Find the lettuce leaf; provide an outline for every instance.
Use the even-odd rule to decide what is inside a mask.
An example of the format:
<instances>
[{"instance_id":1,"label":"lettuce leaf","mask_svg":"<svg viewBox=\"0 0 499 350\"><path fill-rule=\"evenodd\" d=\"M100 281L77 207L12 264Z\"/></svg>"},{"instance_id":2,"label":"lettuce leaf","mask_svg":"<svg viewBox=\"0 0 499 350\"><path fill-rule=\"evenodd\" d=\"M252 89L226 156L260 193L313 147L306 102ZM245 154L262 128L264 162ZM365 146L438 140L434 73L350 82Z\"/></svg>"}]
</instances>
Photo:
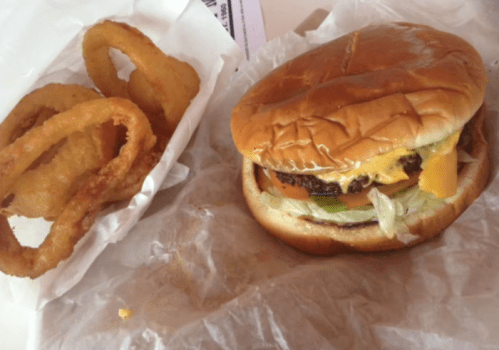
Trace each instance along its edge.
<instances>
[{"instance_id":1,"label":"lettuce leaf","mask_svg":"<svg viewBox=\"0 0 499 350\"><path fill-rule=\"evenodd\" d=\"M267 192L262 192L261 197L262 202L272 208L283 211L295 217L305 216L315 218L319 220L331 221L342 224L343 223L350 223L370 221L370 220L375 219L375 212L373 207L365 210L346 210L334 212L328 212L312 201L306 201L283 197L274 196Z\"/></svg>"},{"instance_id":2,"label":"lettuce leaf","mask_svg":"<svg viewBox=\"0 0 499 350\"><path fill-rule=\"evenodd\" d=\"M399 201L390 199L388 196L380 192L378 189L374 187L369 191L367 195L374 207L379 224L381 230L390 237L393 238L395 234L395 220L400 217L405 213L405 209Z\"/></svg>"},{"instance_id":3,"label":"lettuce leaf","mask_svg":"<svg viewBox=\"0 0 499 350\"><path fill-rule=\"evenodd\" d=\"M398 239L404 242L408 242L416 237L410 234L404 221L406 216L422 210L429 211L434 211L440 206L445 203L445 199L436 198L433 194L426 192L420 190L418 186L414 186L406 190L399 192L390 198L380 192L374 188L369 192L373 202L373 206L333 212L329 212L321 207L316 203L312 201L306 201L287 198L276 196L266 192L262 192L261 199L263 203L275 209L283 211L295 217L312 217L318 220L325 221L330 221L338 224L355 223L359 223L377 220L381 229L388 237L393 238L396 231Z\"/></svg>"}]
</instances>

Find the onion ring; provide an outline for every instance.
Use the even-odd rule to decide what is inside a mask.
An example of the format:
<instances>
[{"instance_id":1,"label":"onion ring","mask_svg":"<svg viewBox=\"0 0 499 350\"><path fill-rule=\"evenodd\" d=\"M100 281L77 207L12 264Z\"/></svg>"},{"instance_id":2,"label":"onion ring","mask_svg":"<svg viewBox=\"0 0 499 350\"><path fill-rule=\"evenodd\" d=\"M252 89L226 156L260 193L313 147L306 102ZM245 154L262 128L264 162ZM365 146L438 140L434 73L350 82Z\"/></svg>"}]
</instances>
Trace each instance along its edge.
<instances>
[{"instance_id":1,"label":"onion ring","mask_svg":"<svg viewBox=\"0 0 499 350\"><path fill-rule=\"evenodd\" d=\"M91 78L103 95L108 97L113 96L130 99L139 105L147 113L153 127L164 128L170 137L189 105L191 100L199 91L200 80L196 72L188 63L180 61L163 53L148 37L135 28L123 23L106 20L90 28L86 33L83 40L83 55L88 73ZM109 54L109 48L115 48L126 54L137 68L138 72L132 73L132 85L130 89L127 82L118 78L116 69ZM162 110L157 111L160 105Z\"/></svg>"},{"instance_id":2,"label":"onion ring","mask_svg":"<svg viewBox=\"0 0 499 350\"><path fill-rule=\"evenodd\" d=\"M38 248L24 247L18 241L4 216L0 216L0 270L7 274L25 277L35 278L58 265L60 261L67 259L72 254L75 245L90 228L107 199L108 193L124 179L138 156L151 150L156 141L146 116L133 102L119 98L92 100L78 104L69 110L58 114L47 120L42 126L31 129L0 151L0 198L3 198L15 182L17 177L21 174L46 150L56 143L75 132L80 131L90 126L102 124L109 120L113 120L115 124L121 124L127 127L127 141L120 150L119 154L88 179L71 198L61 213L55 220L48 235Z\"/></svg>"},{"instance_id":3,"label":"onion ring","mask_svg":"<svg viewBox=\"0 0 499 350\"><path fill-rule=\"evenodd\" d=\"M92 174L96 172L114 156L116 146L115 129L111 122L69 135L67 139L52 147L35 161L27 171L20 175L2 203L0 214L5 215L11 215L16 214L31 218L42 217L49 220L59 215L69 199L74 194L81 183ZM66 84L50 84L32 92L19 101L0 126L0 149L4 148L31 129L40 125L55 114L69 109L78 103L103 97L97 91L76 85Z\"/></svg>"},{"instance_id":4,"label":"onion ring","mask_svg":"<svg viewBox=\"0 0 499 350\"><path fill-rule=\"evenodd\" d=\"M111 190L108 194L106 198L107 201L114 202L130 199L141 190L145 178L159 161L161 157L161 153L152 151L144 153L139 157L138 157L133 165L131 170L123 180L123 181Z\"/></svg>"}]
</instances>

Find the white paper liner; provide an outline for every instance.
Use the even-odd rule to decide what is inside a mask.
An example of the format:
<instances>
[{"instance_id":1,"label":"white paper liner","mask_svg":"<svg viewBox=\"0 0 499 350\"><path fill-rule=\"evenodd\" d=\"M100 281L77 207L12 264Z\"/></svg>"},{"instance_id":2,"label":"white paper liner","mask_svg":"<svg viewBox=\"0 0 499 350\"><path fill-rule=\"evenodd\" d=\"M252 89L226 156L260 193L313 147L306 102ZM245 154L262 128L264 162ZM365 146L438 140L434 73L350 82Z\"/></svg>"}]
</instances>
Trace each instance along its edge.
<instances>
[{"instance_id":1,"label":"white paper liner","mask_svg":"<svg viewBox=\"0 0 499 350\"><path fill-rule=\"evenodd\" d=\"M95 259L109 243L115 243L123 238L148 208L154 195L161 189L169 188L186 179L189 168L176 162L197 126L209 100L229 81L242 57L240 50L217 20L201 1L164 1L132 0L118 3L90 1L76 5L71 3L65 5L42 1L26 13L13 9L12 18L23 17L17 28L12 19L5 19L7 27L11 24L12 37L0 39L0 56L6 61L0 67L0 77L13 82L0 97L0 107L3 119L13 106L28 92L52 82L71 83L94 87L85 70L81 46L83 34L92 25L106 18L124 22L137 27L147 35L166 53L189 63L195 68L201 79L200 91L191 103L168 145L159 163L145 180L142 190L128 203L121 203L105 210L89 232L78 243L71 257L36 280L6 276L0 272L0 287L2 303L18 303L24 307L38 308L67 291L79 281ZM125 76L131 69L131 62L123 55L115 54L119 76ZM24 242L39 238L36 231L28 231L29 227L17 228L16 233Z\"/></svg>"},{"instance_id":2,"label":"white paper liner","mask_svg":"<svg viewBox=\"0 0 499 350\"><path fill-rule=\"evenodd\" d=\"M121 242L106 247L79 284L67 293L48 304L41 312L37 342L33 342L33 349L295 349L499 349L499 281L497 248L499 244L499 185L497 178L498 86L499 31L486 22L495 4L491 1L475 7L475 1L364 1L338 0L323 26L303 39L292 33L268 44L251 64L233 80L223 94L210 105L192 144L180 159L191 169L187 183L157 195L145 216ZM487 122L494 162L489 186L476 202L440 237L410 250L378 254L358 254L319 258L301 254L268 235L250 215L240 189L240 158L231 140L229 127L230 111L247 88L272 68L319 43L375 20L407 20L433 24L440 29L460 33L474 44L484 57L489 77ZM119 307L133 310L133 317L124 323L118 316Z\"/></svg>"}]
</instances>

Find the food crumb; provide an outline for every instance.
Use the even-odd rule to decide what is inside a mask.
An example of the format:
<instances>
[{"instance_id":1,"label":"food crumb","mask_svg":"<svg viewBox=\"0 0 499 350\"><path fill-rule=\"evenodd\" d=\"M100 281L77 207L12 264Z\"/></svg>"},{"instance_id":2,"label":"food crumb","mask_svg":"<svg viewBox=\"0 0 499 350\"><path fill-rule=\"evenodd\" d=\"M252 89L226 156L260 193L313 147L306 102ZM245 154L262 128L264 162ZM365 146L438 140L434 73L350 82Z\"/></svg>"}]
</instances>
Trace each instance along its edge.
<instances>
[{"instance_id":1,"label":"food crumb","mask_svg":"<svg viewBox=\"0 0 499 350\"><path fill-rule=\"evenodd\" d=\"M126 321L130 319L131 318L133 313L132 310L123 308L120 308L118 313L120 318L124 321Z\"/></svg>"}]
</instances>

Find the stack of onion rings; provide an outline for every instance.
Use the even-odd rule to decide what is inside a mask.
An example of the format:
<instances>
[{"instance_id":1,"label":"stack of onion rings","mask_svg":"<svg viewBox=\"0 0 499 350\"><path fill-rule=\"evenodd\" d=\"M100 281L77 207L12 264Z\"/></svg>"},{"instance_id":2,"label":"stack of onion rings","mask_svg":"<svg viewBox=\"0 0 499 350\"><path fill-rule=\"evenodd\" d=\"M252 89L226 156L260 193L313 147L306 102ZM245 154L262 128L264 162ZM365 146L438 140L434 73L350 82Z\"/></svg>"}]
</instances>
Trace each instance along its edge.
<instances>
[{"instance_id":1,"label":"stack of onion rings","mask_svg":"<svg viewBox=\"0 0 499 350\"><path fill-rule=\"evenodd\" d=\"M129 199L139 191L146 176L158 162L167 142L191 101L199 91L200 80L194 69L188 64L166 55L138 30L123 23L105 21L89 29L84 39L83 50L88 73L104 97L95 91L75 85L50 84L24 97L0 126L0 196L2 200L0 210L0 270L9 275L36 278L56 266L71 255L75 245L90 228L100 211L111 202ZM30 217L42 217L54 221L48 235L38 248L26 247L20 244L9 225L7 217L14 214ZM128 83L117 78L115 66L109 56L109 47L117 48L128 55L137 68L131 75ZM126 128L126 140L120 140L122 127Z\"/></svg>"},{"instance_id":2,"label":"stack of onion rings","mask_svg":"<svg viewBox=\"0 0 499 350\"><path fill-rule=\"evenodd\" d=\"M95 173L114 156L116 147L115 129L112 124L106 123L71 135L60 144L50 148L50 152L46 152L25 172L18 176L14 185L7 193L0 209L0 214L11 216L15 214L31 218L42 217L49 220L59 215L69 199L83 182L93 173ZM24 97L15 107L0 126L0 151L32 128L39 126L54 114L66 111L79 103L102 97L96 91L76 85L62 84L51 84L36 90Z\"/></svg>"},{"instance_id":3,"label":"stack of onion rings","mask_svg":"<svg viewBox=\"0 0 499 350\"><path fill-rule=\"evenodd\" d=\"M106 20L91 27L85 34L83 40L83 55L88 74L101 93L107 97L120 97L130 99L140 107L147 115L157 140L155 150L141 160L123 183L127 183L119 191L115 191L115 199L126 199L129 195L138 191L143 181L152 168L156 165L169 140L193 98L198 94L200 87L200 78L192 66L162 52L150 39L137 29L124 23ZM128 83L118 77L117 71L109 53L110 48L116 49L127 55L136 67L130 75Z\"/></svg>"},{"instance_id":4,"label":"stack of onion rings","mask_svg":"<svg viewBox=\"0 0 499 350\"><path fill-rule=\"evenodd\" d=\"M108 201L108 192L120 184L130 170L136 158L153 147L156 141L146 117L136 105L126 99L113 98L92 100L78 104L69 110L58 114L47 120L42 127L33 128L0 151L0 197L4 197L16 180L43 152L64 138L86 127L102 124L111 119L116 124L126 125L128 139L118 155L87 180L71 198L53 224L50 233L38 248L24 247L20 245L9 226L4 224L0 225L0 267L5 273L34 278L55 267L62 260L70 256L76 243L91 226L104 203Z\"/></svg>"}]
</instances>

